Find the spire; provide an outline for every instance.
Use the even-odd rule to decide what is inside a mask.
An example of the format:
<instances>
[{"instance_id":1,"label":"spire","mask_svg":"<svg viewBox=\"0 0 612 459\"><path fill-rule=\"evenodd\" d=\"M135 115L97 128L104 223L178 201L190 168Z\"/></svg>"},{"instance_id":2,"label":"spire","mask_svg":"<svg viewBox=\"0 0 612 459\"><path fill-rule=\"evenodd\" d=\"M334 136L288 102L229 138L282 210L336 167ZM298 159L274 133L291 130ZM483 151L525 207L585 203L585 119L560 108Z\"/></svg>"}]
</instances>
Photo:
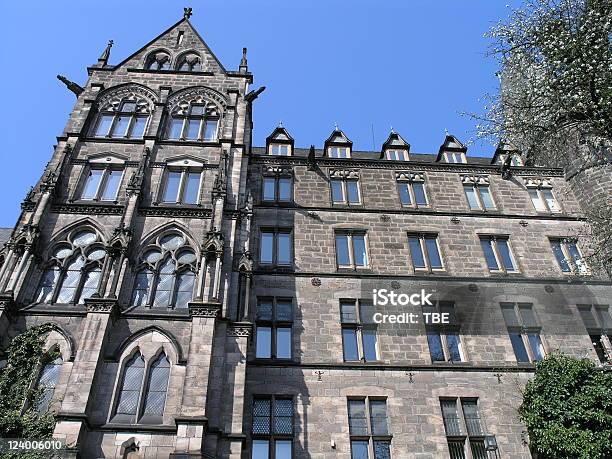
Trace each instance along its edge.
<instances>
[{"instance_id":1,"label":"spire","mask_svg":"<svg viewBox=\"0 0 612 459\"><path fill-rule=\"evenodd\" d=\"M185 7L184 10L184 18L188 20L192 16L193 12L193 9L190 7Z\"/></svg>"},{"instance_id":2,"label":"spire","mask_svg":"<svg viewBox=\"0 0 612 459\"><path fill-rule=\"evenodd\" d=\"M78 97L84 90L84 88L68 79L62 75L57 75L57 77L61 82L65 84L67 88L71 91Z\"/></svg>"},{"instance_id":3,"label":"spire","mask_svg":"<svg viewBox=\"0 0 612 459\"><path fill-rule=\"evenodd\" d=\"M246 73L248 72L247 53L247 48L243 46L242 52L242 56L241 61L239 67L239 72L242 73Z\"/></svg>"},{"instance_id":4,"label":"spire","mask_svg":"<svg viewBox=\"0 0 612 459\"><path fill-rule=\"evenodd\" d=\"M110 54L111 49L115 41L111 40L110 39L105 49L101 55L98 59L98 65L99 67L103 67L107 65Z\"/></svg>"}]
</instances>

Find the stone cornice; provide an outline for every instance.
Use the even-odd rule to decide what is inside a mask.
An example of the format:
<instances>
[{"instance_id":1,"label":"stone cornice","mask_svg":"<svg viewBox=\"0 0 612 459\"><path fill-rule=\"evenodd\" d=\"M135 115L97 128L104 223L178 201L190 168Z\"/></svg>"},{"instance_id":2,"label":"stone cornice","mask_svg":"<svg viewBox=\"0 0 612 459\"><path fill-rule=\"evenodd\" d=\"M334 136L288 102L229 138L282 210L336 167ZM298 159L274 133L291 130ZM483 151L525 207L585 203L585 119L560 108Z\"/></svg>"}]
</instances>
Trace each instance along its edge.
<instances>
[{"instance_id":1,"label":"stone cornice","mask_svg":"<svg viewBox=\"0 0 612 459\"><path fill-rule=\"evenodd\" d=\"M176 217L203 218L210 218L212 214L212 210L207 208L197 207L159 207L140 207L138 211L140 215L149 216Z\"/></svg>"},{"instance_id":2,"label":"stone cornice","mask_svg":"<svg viewBox=\"0 0 612 459\"><path fill-rule=\"evenodd\" d=\"M227 324L226 332L227 336L234 337L248 337L252 335L253 325L249 322L235 322Z\"/></svg>"},{"instance_id":3,"label":"stone cornice","mask_svg":"<svg viewBox=\"0 0 612 459\"><path fill-rule=\"evenodd\" d=\"M116 299L100 298L87 298L84 300L85 304L85 308L88 314L93 313L103 314L107 314L111 315L117 312L118 304Z\"/></svg>"},{"instance_id":4,"label":"stone cornice","mask_svg":"<svg viewBox=\"0 0 612 459\"><path fill-rule=\"evenodd\" d=\"M189 310L189 316L194 317L215 318L219 317L221 309L221 303L203 302L193 301L188 304Z\"/></svg>"},{"instance_id":5,"label":"stone cornice","mask_svg":"<svg viewBox=\"0 0 612 459\"><path fill-rule=\"evenodd\" d=\"M56 213L82 214L105 215L121 215L123 211L124 206L120 204L115 205L109 204L70 204L67 203L63 204L56 204L51 207L51 212Z\"/></svg>"}]
</instances>

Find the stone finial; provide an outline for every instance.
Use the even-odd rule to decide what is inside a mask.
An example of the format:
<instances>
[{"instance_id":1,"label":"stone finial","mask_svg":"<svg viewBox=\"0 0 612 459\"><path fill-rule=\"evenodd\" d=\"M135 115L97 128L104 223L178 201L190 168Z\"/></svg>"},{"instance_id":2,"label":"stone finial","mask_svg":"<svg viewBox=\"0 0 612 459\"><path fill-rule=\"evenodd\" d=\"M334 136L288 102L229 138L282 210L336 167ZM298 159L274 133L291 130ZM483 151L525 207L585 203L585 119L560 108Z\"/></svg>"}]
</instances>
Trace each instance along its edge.
<instances>
[{"instance_id":1,"label":"stone finial","mask_svg":"<svg viewBox=\"0 0 612 459\"><path fill-rule=\"evenodd\" d=\"M239 67L239 72L242 73L246 73L248 70L247 52L247 48L243 46L242 52L242 56Z\"/></svg>"},{"instance_id":2,"label":"stone finial","mask_svg":"<svg viewBox=\"0 0 612 459\"><path fill-rule=\"evenodd\" d=\"M185 19L189 19L191 17L193 13L193 9L190 7L185 7L184 10L184 17Z\"/></svg>"},{"instance_id":3,"label":"stone finial","mask_svg":"<svg viewBox=\"0 0 612 459\"><path fill-rule=\"evenodd\" d=\"M98 59L98 66L103 67L107 65L110 54L111 49L114 43L114 41L110 39L106 47L101 55Z\"/></svg>"}]
</instances>

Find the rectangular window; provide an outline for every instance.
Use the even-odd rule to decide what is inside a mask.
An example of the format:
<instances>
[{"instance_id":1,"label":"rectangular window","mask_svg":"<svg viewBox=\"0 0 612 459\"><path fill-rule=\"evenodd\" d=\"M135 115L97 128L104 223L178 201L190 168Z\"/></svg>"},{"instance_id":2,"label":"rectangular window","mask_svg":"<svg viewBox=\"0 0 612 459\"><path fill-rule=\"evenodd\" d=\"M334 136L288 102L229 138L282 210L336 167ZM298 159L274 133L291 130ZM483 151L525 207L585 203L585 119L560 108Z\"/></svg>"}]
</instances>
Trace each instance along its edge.
<instances>
[{"instance_id":1,"label":"rectangular window","mask_svg":"<svg viewBox=\"0 0 612 459\"><path fill-rule=\"evenodd\" d=\"M252 452L252 459L291 459L293 455L294 417L294 404L293 399L279 396L270 397L255 397L253 401L252 422L252 435L253 439Z\"/></svg>"},{"instance_id":2,"label":"rectangular window","mask_svg":"<svg viewBox=\"0 0 612 459\"><path fill-rule=\"evenodd\" d=\"M591 342L600 362L608 365L612 360L612 356L609 349L612 349L612 341L609 334L612 329L612 318L608 305L586 305L582 304L577 306L578 311L591 340Z\"/></svg>"},{"instance_id":3,"label":"rectangular window","mask_svg":"<svg viewBox=\"0 0 612 459\"><path fill-rule=\"evenodd\" d=\"M218 124L218 120L213 120L209 119L205 121L203 137L205 141L212 141L216 140L217 136Z\"/></svg>"},{"instance_id":4,"label":"rectangular window","mask_svg":"<svg viewBox=\"0 0 612 459\"><path fill-rule=\"evenodd\" d=\"M368 259L366 241L366 236L365 232L349 231L345 232L337 232L335 236L336 244L336 254L337 264L339 268L350 268L355 269L368 267Z\"/></svg>"},{"instance_id":5,"label":"rectangular window","mask_svg":"<svg viewBox=\"0 0 612 459\"><path fill-rule=\"evenodd\" d=\"M438 241L438 236L434 234L409 234L408 239L413 268L420 271L440 271L444 269Z\"/></svg>"},{"instance_id":6,"label":"rectangular window","mask_svg":"<svg viewBox=\"0 0 612 459\"><path fill-rule=\"evenodd\" d=\"M101 115L99 119L98 124L96 128L95 136L99 137L103 137L108 136L113 120L114 116L109 114L110 115Z\"/></svg>"},{"instance_id":7,"label":"rectangular window","mask_svg":"<svg viewBox=\"0 0 612 459\"><path fill-rule=\"evenodd\" d=\"M386 401L385 399L364 398L348 398L349 433L351 441L351 459L391 459L391 454L390 450L391 438L389 434Z\"/></svg>"},{"instance_id":8,"label":"rectangular window","mask_svg":"<svg viewBox=\"0 0 612 459\"><path fill-rule=\"evenodd\" d=\"M509 336L515 355L517 362L526 363L542 360L545 356L545 352L540 334L541 328L537 322L532 305L528 303L501 303L500 305Z\"/></svg>"},{"instance_id":9,"label":"rectangular window","mask_svg":"<svg viewBox=\"0 0 612 459\"><path fill-rule=\"evenodd\" d=\"M387 160L400 161L408 161L409 159L408 152L405 150L386 150L385 155Z\"/></svg>"},{"instance_id":10,"label":"rectangular window","mask_svg":"<svg viewBox=\"0 0 612 459\"><path fill-rule=\"evenodd\" d=\"M345 361L378 361L377 329L373 320L374 308L371 302L364 300L340 300L340 311L342 331L343 353Z\"/></svg>"},{"instance_id":11,"label":"rectangular window","mask_svg":"<svg viewBox=\"0 0 612 459\"><path fill-rule=\"evenodd\" d=\"M461 152L446 152L445 154L444 152L445 158L447 163L464 163L468 162L466 160L465 153Z\"/></svg>"},{"instance_id":12,"label":"rectangular window","mask_svg":"<svg viewBox=\"0 0 612 459\"><path fill-rule=\"evenodd\" d=\"M339 158L346 159L350 158L350 148L348 147L332 147L328 149L329 153L329 157L332 158Z\"/></svg>"},{"instance_id":13,"label":"rectangular window","mask_svg":"<svg viewBox=\"0 0 612 459\"><path fill-rule=\"evenodd\" d=\"M450 455L452 459L466 459L466 439L468 440L469 448L472 459L487 459L487 454L484 443L485 431L484 425L481 420L478 408L478 399L461 399L461 413L459 412L457 399L440 399L441 408Z\"/></svg>"},{"instance_id":14,"label":"rectangular window","mask_svg":"<svg viewBox=\"0 0 612 459\"><path fill-rule=\"evenodd\" d=\"M261 231L260 250L260 257L259 259L261 264L291 265L293 261L292 245L292 233L290 229L264 229Z\"/></svg>"},{"instance_id":15,"label":"rectangular window","mask_svg":"<svg viewBox=\"0 0 612 459\"><path fill-rule=\"evenodd\" d=\"M433 325L434 324L426 325L428 342L432 363L439 362L461 362L465 360L462 341L459 332L459 327L455 319L455 306L453 302L447 301L434 302L434 306L422 305L423 313L444 313L448 314L449 324Z\"/></svg>"},{"instance_id":16,"label":"rectangular window","mask_svg":"<svg viewBox=\"0 0 612 459\"><path fill-rule=\"evenodd\" d=\"M162 203L193 204L197 204L199 201L200 188L202 173L192 170L187 170L179 171L167 170L162 197Z\"/></svg>"},{"instance_id":17,"label":"rectangular window","mask_svg":"<svg viewBox=\"0 0 612 459\"><path fill-rule=\"evenodd\" d=\"M514 257L510 248L507 236L480 236L480 241L487 265L490 271L513 272L517 272L518 271Z\"/></svg>"},{"instance_id":18,"label":"rectangular window","mask_svg":"<svg viewBox=\"0 0 612 459\"><path fill-rule=\"evenodd\" d=\"M553 194L552 189L548 188L528 188L528 192L535 209L539 212L544 212L557 213L561 211L560 207Z\"/></svg>"},{"instance_id":19,"label":"rectangular window","mask_svg":"<svg viewBox=\"0 0 612 459\"><path fill-rule=\"evenodd\" d=\"M292 359L292 353L293 304L292 299L271 298L258 299L256 317L256 357L270 359Z\"/></svg>"},{"instance_id":20,"label":"rectangular window","mask_svg":"<svg viewBox=\"0 0 612 459\"><path fill-rule=\"evenodd\" d=\"M134 119L133 124L131 128L130 138L142 138L144 134L147 121L148 121L148 116L135 116Z\"/></svg>"},{"instance_id":21,"label":"rectangular window","mask_svg":"<svg viewBox=\"0 0 612 459\"><path fill-rule=\"evenodd\" d=\"M293 182L291 177L263 177L263 201L276 202L290 202L292 199L292 194Z\"/></svg>"},{"instance_id":22,"label":"rectangular window","mask_svg":"<svg viewBox=\"0 0 612 459\"><path fill-rule=\"evenodd\" d=\"M90 169L82 189L81 198L83 200L115 201L117 198L118 191L122 176L122 171L107 168L105 169Z\"/></svg>"},{"instance_id":23,"label":"rectangular window","mask_svg":"<svg viewBox=\"0 0 612 459\"><path fill-rule=\"evenodd\" d=\"M280 156L289 156L290 154L290 145L286 144L271 144L270 147L270 153L271 155Z\"/></svg>"},{"instance_id":24,"label":"rectangular window","mask_svg":"<svg viewBox=\"0 0 612 459\"><path fill-rule=\"evenodd\" d=\"M480 184L464 184L464 190L469 206L471 210L493 210L496 208L488 185Z\"/></svg>"},{"instance_id":25,"label":"rectangular window","mask_svg":"<svg viewBox=\"0 0 612 459\"><path fill-rule=\"evenodd\" d=\"M428 206L427 196L425 190L424 182L418 181L408 182L410 181L397 181L397 188L402 206L409 207L423 207Z\"/></svg>"},{"instance_id":26,"label":"rectangular window","mask_svg":"<svg viewBox=\"0 0 612 459\"><path fill-rule=\"evenodd\" d=\"M330 181L333 204L353 205L357 205L361 204L359 185L358 179L332 179Z\"/></svg>"},{"instance_id":27,"label":"rectangular window","mask_svg":"<svg viewBox=\"0 0 612 459\"><path fill-rule=\"evenodd\" d=\"M172 140L177 140L181 139L182 135L183 124L184 120L181 118L172 118L169 125L168 132L168 138Z\"/></svg>"},{"instance_id":28,"label":"rectangular window","mask_svg":"<svg viewBox=\"0 0 612 459\"><path fill-rule=\"evenodd\" d=\"M588 270L587 266L577 246L576 240L568 239L550 239L551 247L559 266L564 273L587 274Z\"/></svg>"}]
</instances>

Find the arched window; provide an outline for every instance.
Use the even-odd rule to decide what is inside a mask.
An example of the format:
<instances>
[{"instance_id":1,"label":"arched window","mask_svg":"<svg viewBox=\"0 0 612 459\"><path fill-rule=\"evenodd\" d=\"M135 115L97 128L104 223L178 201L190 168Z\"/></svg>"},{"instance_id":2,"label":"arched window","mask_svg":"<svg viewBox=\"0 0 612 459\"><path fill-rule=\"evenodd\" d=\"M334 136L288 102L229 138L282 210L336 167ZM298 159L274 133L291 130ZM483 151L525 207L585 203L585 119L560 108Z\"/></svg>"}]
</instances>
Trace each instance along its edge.
<instances>
[{"instance_id":1,"label":"arched window","mask_svg":"<svg viewBox=\"0 0 612 459\"><path fill-rule=\"evenodd\" d=\"M164 351L153 360L146 361L142 354L138 352L127 361L116 394L117 403L113 418L114 422L157 424L162 423L166 399L171 365Z\"/></svg>"},{"instance_id":2,"label":"arched window","mask_svg":"<svg viewBox=\"0 0 612 459\"><path fill-rule=\"evenodd\" d=\"M162 51L158 51L150 54L147 58L145 68L149 70L170 70L170 55L167 53Z\"/></svg>"},{"instance_id":3,"label":"arched window","mask_svg":"<svg viewBox=\"0 0 612 459\"><path fill-rule=\"evenodd\" d=\"M179 58L177 62L176 69L179 71L189 72L200 71L202 70L201 59L197 54L193 53L186 53Z\"/></svg>"},{"instance_id":4,"label":"arched window","mask_svg":"<svg viewBox=\"0 0 612 459\"><path fill-rule=\"evenodd\" d=\"M68 304L72 303L83 304L85 299L91 297L98 290L101 277L102 262L106 255L106 252L97 233L89 229L72 231L66 240L58 243L51 252L50 266L43 272L35 299L36 303L51 303Z\"/></svg>"},{"instance_id":5,"label":"arched window","mask_svg":"<svg viewBox=\"0 0 612 459\"><path fill-rule=\"evenodd\" d=\"M101 108L95 130L95 137L120 138L142 138L149 118L148 107L148 102L137 100L134 98L125 98L116 106L109 106Z\"/></svg>"},{"instance_id":6,"label":"arched window","mask_svg":"<svg viewBox=\"0 0 612 459\"><path fill-rule=\"evenodd\" d=\"M148 246L141 258L141 268L136 275L132 295L132 306L138 306L171 309L186 308L193 297L195 274L197 258L194 250L188 246L186 238L181 234L172 232L157 238L154 244Z\"/></svg>"},{"instance_id":7,"label":"arched window","mask_svg":"<svg viewBox=\"0 0 612 459\"><path fill-rule=\"evenodd\" d=\"M217 106L211 103L201 102L203 103L191 103L185 106L178 106L176 110L171 115L167 131L167 138L177 140L215 141L218 135L219 117L219 112Z\"/></svg>"},{"instance_id":8,"label":"arched window","mask_svg":"<svg viewBox=\"0 0 612 459\"><path fill-rule=\"evenodd\" d=\"M136 417L139 405L145 366L145 361L141 354L138 352L129 359L125 366L118 394L118 402L116 407L114 420L135 423Z\"/></svg>"},{"instance_id":9,"label":"arched window","mask_svg":"<svg viewBox=\"0 0 612 459\"><path fill-rule=\"evenodd\" d=\"M58 356L54 360L49 362L44 365L40 373L37 384L37 388L41 390L41 393L36 402L36 409L40 414L48 411L51 402L59 379L60 370L63 363L62 357Z\"/></svg>"}]
</instances>

